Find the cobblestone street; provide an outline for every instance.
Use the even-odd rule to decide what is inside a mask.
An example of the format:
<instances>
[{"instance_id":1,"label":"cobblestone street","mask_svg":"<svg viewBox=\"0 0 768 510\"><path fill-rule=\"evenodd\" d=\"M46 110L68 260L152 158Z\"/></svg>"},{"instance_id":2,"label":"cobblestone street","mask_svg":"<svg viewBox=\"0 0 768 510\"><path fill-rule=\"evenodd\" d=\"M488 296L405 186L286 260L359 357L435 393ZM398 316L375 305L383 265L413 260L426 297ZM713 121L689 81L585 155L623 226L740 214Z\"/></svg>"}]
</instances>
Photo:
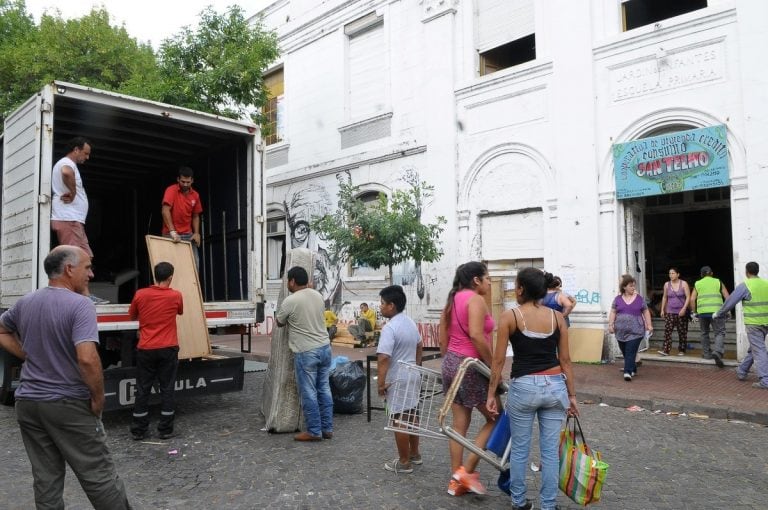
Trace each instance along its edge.
<instances>
[{"instance_id":1,"label":"cobblestone street","mask_svg":"<svg viewBox=\"0 0 768 510\"><path fill-rule=\"evenodd\" d=\"M265 423L258 409L264 372L246 374L244 392L180 401L177 417L178 437L163 442L155 438L135 443L127 432L131 412L123 411L105 416L111 450L135 508L146 509L358 508L415 509L467 508L470 504L482 508L501 509L510 507L509 499L495 487L496 470L481 462L480 471L490 490L486 496L450 497L445 491L449 473L446 442L423 439L424 464L409 475L397 475L383 470L383 462L395 456L392 434L383 430L384 412L374 411L373 422L367 423L364 415L336 415L334 440L313 444L293 442L291 434L271 435L261 430ZM600 507L607 509L764 509L767 496L768 459L765 455L768 429L756 424L628 411L622 408L582 404L582 424L591 445L602 452L610 468ZM0 408L0 441L1 446L0 507L11 509L34 509L30 468L22 444L12 406ZM65 498L68 510L91 508L73 474L68 471ZM538 490L537 475L530 471L529 498ZM579 508L561 494L558 501L562 508Z\"/></svg>"}]
</instances>

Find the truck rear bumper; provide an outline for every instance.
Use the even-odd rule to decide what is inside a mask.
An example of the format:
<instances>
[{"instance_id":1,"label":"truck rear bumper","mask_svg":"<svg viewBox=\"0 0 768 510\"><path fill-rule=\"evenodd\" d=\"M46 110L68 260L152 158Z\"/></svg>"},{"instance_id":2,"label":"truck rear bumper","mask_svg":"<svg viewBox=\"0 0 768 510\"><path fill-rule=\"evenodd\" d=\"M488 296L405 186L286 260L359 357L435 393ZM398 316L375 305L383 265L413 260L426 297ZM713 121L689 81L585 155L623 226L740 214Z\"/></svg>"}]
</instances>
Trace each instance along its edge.
<instances>
[{"instance_id":1,"label":"truck rear bumper","mask_svg":"<svg viewBox=\"0 0 768 510\"><path fill-rule=\"evenodd\" d=\"M181 398L189 396L237 391L241 391L243 387L244 373L244 358L240 356L228 357L204 358L189 360L180 360L176 380L176 397ZM106 395L105 412L133 406L135 400L136 380L136 367L131 367L108 369L104 371L105 397ZM153 389L153 394L150 402L154 403L159 402L159 394L155 394Z\"/></svg>"}]
</instances>

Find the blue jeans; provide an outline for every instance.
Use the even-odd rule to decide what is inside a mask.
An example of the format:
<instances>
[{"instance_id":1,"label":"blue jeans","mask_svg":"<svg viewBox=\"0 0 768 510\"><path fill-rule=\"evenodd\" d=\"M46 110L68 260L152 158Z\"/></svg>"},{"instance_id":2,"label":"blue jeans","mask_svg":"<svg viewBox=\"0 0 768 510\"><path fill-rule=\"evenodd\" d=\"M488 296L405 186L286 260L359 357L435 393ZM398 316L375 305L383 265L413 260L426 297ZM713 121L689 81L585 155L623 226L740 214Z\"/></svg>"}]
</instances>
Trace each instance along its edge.
<instances>
[{"instance_id":1,"label":"blue jeans","mask_svg":"<svg viewBox=\"0 0 768 510\"><path fill-rule=\"evenodd\" d=\"M643 337L635 339L629 340L625 342L618 342L619 347L624 359L624 372L633 375L637 372L636 357Z\"/></svg>"},{"instance_id":2,"label":"blue jeans","mask_svg":"<svg viewBox=\"0 0 768 510\"><path fill-rule=\"evenodd\" d=\"M512 379L505 407L509 417L511 436L510 471L510 482L511 500L514 505L521 506L525 505L527 488L525 479L528 465L534 415L538 417L540 454L542 466L542 477L540 493L542 510L551 510L555 508L558 491L559 465L559 436L569 403L564 374L557 375L530 375Z\"/></svg>"},{"instance_id":3,"label":"blue jeans","mask_svg":"<svg viewBox=\"0 0 768 510\"><path fill-rule=\"evenodd\" d=\"M315 349L294 354L294 362L297 384L308 434L320 437L322 432L333 432L333 402L329 380L332 352L329 344Z\"/></svg>"}]
</instances>

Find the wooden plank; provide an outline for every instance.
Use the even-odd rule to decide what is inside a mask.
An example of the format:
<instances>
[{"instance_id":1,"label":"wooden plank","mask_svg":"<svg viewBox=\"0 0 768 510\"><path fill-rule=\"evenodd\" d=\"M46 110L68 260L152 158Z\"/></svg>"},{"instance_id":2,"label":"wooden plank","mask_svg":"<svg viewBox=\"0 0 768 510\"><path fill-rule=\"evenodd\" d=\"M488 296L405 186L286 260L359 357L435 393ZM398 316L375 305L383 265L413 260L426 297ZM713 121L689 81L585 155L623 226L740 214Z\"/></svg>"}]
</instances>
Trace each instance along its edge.
<instances>
[{"instance_id":1,"label":"wooden plank","mask_svg":"<svg viewBox=\"0 0 768 510\"><path fill-rule=\"evenodd\" d=\"M157 263L165 261L171 263L174 267L174 275L171 287L182 293L184 310L183 315L177 316L177 324L179 340L179 359L206 357L211 354L211 348L205 316L199 280L195 265L191 244L187 242L175 243L171 240L164 237L145 235L151 265L153 269Z\"/></svg>"}]
</instances>

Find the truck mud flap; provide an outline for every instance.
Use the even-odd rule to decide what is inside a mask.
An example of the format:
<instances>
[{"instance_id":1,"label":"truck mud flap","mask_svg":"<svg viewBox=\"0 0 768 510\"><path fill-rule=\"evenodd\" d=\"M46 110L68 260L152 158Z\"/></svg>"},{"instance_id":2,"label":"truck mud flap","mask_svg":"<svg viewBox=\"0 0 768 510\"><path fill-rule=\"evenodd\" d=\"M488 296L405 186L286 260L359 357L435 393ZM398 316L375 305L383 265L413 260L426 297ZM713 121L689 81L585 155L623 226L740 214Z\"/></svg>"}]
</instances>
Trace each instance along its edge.
<instances>
[{"instance_id":1,"label":"truck mud flap","mask_svg":"<svg viewBox=\"0 0 768 510\"><path fill-rule=\"evenodd\" d=\"M207 358L188 360L180 360L177 375L175 388L177 398L189 397L199 395L230 392L242 390L244 377L244 357L237 357ZM133 406L135 401L136 381L136 367L127 367L104 370L105 398L105 412ZM160 401L159 395L154 388L150 403L156 403Z\"/></svg>"}]
</instances>

